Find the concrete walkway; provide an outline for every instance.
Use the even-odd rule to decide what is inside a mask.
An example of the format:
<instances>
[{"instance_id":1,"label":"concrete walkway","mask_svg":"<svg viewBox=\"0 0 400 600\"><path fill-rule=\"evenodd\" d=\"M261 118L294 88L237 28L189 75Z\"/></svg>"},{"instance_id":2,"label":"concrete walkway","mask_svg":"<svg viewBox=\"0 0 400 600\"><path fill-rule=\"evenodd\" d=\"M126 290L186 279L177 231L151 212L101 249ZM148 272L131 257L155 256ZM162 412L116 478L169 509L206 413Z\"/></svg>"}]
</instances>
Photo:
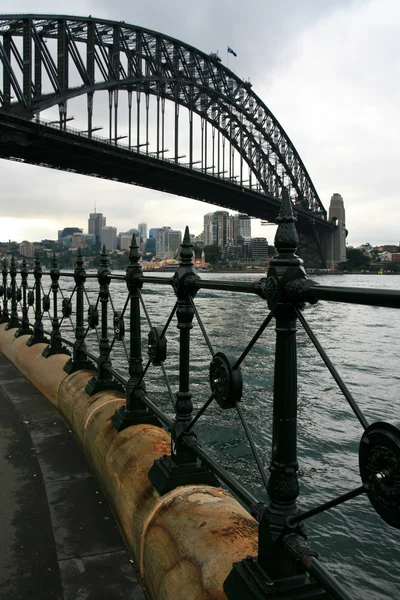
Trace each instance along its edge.
<instances>
[{"instance_id":1,"label":"concrete walkway","mask_svg":"<svg viewBox=\"0 0 400 600\"><path fill-rule=\"evenodd\" d=\"M58 411L0 354L0 600L144 600L144 594L122 540L114 518L98 484L90 472L86 462L67 425Z\"/></svg>"}]
</instances>

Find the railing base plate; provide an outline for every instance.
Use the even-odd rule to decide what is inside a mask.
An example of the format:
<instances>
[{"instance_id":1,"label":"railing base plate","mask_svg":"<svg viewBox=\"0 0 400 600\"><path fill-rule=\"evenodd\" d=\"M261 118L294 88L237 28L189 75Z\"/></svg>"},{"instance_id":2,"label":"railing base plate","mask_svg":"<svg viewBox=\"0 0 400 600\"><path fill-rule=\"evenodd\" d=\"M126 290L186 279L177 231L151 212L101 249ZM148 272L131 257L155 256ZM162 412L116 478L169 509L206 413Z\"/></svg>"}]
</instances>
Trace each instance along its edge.
<instances>
[{"instance_id":1,"label":"railing base plate","mask_svg":"<svg viewBox=\"0 0 400 600\"><path fill-rule=\"evenodd\" d=\"M163 495L179 486L199 484L210 485L216 487L220 487L220 483L214 474L205 466L201 464L177 465L170 456L165 455L155 461L149 472L149 478L153 485L160 495Z\"/></svg>"},{"instance_id":2,"label":"railing base plate","mask_svg":"<svg viewBox=\"0 0 400 600\"><path fill-rule=\"evenodd\" d=\"M106 391L117 391L125 393L125 389L119 382L114 379L103 380L96 378L98 377L93 377L88 383L85 388L85 391L88 396L91 396L99 392Z\"/></svg>"},{"instance_id":3,"label":"railing base plate","mask_svg":"<svg viewBox=\"0 0 400 600\"><path fill-rule=\"evenodd\" d=\"M71 352L66 348L65 347L57 348L51 348L51 346L47 346L43 351L42 354L43 357L47 358L54 355L61 354L71 356Z\"/></svg>"},{"instance_id":4,"label":"railing base plate","mask_svg":"<svg viewBox=\"0 0 400 600\"><path fill-rule=\"evenodd\" d=\"M117 431L119 432L128 427L133 425L144 424L148 424L153 425L158 427L162 427L162 426L158 418L153 413L148 410L127 411L125 405L123 405L115 412L111 419L111 421Z\"/></svg>"},{"instance_id":5,"label":"railing base plate","mask_svg":"<svg viewBox=\"0 0 400 600\"><path fill-rule=\"evenodd\" d=\"M16 332L14 336L16 338L26 335L32 336L34 332L33 333L33 329L28 328L28 329L19 328Z\"/></svg>"},{"instance_id":6,"label":"railing base plate","mask_svg":"<svg viewBox=\"0 0 400 600\"><path fill-rule=\"evenodd\" d=\"M96 371L96 367L95 366L91 361L87 360L77 361L73 361L71 357L66 364L64 366L64 371L69 374L71 374L79 370L87 370Z\"/></svg>"},{"instance_id":7,"label":"railing base plate","mask_svg":"<svg viewBox=\"0 0 400 600\"><path fill-rule=\"evenodd\" d=\"M44 336L37 336L36 338L34 333L33 336L27 340L26 345L29 347L39 343L50 344L50 340Z\"/></svg>"},{"instance_id":8,"label":"railing base plate","mask_svg":"<svg viewBox=\"0 0 400 600\"><path fill-rule=\"evenodd\" d=\"M224 583L223 588L228 600L327 600L331 597L321 588L319 584L307 576L302 574L278 580L271 580L258 563L257 558L249 556L240 562L233 563L233 567Z\"/></svg>"}]
</instances>

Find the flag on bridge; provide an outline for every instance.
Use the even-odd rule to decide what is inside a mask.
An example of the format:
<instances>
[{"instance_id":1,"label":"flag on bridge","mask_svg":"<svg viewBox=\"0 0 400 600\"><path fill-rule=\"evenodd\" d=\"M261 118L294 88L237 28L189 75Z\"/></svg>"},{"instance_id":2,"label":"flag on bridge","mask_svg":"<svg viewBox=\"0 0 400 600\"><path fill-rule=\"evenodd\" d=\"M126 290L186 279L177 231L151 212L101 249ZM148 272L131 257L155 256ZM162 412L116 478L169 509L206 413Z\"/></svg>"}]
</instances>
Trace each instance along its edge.
<instances>
[{"instance_id":1,"label":"flag on bridge","mask_svg":"<svg viewBox=\"0 0 400 600\"><path fill-rule=\"evenodd\" d=\"M232 54L236 57L237 57L237 53L229 46L227 46L227 52Z\"/></svg>"}]
</instances>

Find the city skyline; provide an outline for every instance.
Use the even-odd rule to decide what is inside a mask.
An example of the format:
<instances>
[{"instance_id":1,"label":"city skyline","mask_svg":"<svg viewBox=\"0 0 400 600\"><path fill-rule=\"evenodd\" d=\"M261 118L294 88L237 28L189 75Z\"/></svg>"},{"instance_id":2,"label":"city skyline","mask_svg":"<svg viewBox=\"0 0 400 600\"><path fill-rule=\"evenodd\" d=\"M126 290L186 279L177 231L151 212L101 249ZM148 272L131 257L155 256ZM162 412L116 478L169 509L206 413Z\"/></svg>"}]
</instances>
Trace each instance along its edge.
<instances>
[{"instance_id":1,"label":"city skyline","mask_svg":"<svg viewBox=\"0 0 400 600\"><path fill-rule=\"evenodd\" d=\"M393 76L394 58L397 54L397 34L400 24L400 5L396 0L333 0L328 5L317 0L300 1L288 0L284 5L268 0L261 4L251 0L247 6L237 0L230 1L228 17L222 2L218 7L209 0L189 10L183 0L177 0L174 9L156 0L133 6L125 0L117 0L112 4L90 0L70 0L67 12L120 20L157 30L187 42L207 53L220 50L228 44L235 48L238 57L230 56L228 66L244 79L250 78L254 90L276 116L299 152L326 209L333 193L341 193L345 203L349 245L399 243L400 204L398 198L400 179L397 163L400 150L396 130L400 92L399 78ZM74 223L83 228L88 210L82 208L95 200L119 231L141 221L162 227L168 214L176 215L173 226L182 231L187 224L193 233L199 233L196 224L201 222L202 215L218 208L200 202L118 183L1 160L3 210L0 225L0 239L41 239L54 236L50 233ZM54 4L48 0L36 0L35 11L45 13L54 12ZM15 0L13 8L16 12L32 12L31 3L26 0ZM273 227L263 230L259 222L254 222L254 234L273 238ZM80 105L71 101L71 110L78 128L83 114ZM42 117L51 119L58 115L55 109ZM266 22L274 21L265 36ZM221 59L225 65L227 60L221 51Z\"/></svg>"}]
</instances>

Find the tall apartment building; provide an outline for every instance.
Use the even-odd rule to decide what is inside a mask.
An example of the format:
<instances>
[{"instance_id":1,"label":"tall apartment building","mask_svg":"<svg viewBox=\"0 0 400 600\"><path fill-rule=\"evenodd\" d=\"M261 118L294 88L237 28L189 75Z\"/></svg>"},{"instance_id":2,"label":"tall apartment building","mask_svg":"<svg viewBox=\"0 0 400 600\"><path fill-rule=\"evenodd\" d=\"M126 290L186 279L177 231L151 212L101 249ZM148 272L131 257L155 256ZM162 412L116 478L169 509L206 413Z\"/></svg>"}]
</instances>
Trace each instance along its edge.
<instances>
[{"instance_id":1,"label":"tall apartment building","mask_svg":"<svg viewBox=\"0 0 400 600\"><path fill-rule=\"evenodd\" d=\"M234 215L234 239L243 238L248 243L251 239L251 220L248 215L238 213L238 214Z\"/></svg>"},{"instance_id":2,"label":"tall apartment building","mask_svg":"<svg viewBox=\"0 0 400 600\"><path fill-rule=\"evenodd\" d=\"M106 225L106 218L100 213L94 212L96 213L90 213L88 221L88 233L96 235L96 245L100 247L101 241L101 231Z\"/></svg>"},{"instance_id":3,"label":"tall apartment building","mask_svg":"<svg viewBox=\"0 0 400 600\"><path fill-rule=\"evenodd\" d=\"M222 249L224 248L229 240L233 239L234 235L234 224L233 217L231 217L227 211L218 211L211 213L207 213L204 217L204 246L217 244Z\"/></svg>"},{"instance_id":4,"label":"tall apartment building","mask_svg":"<svg viewBox=\"0 0 400 600\"><path fill-rule=\"evenodd\" d=\"M156 256L161 259L166 258L172 258L179 247L181 243L182 239L182 235L181 231L176 230L172 230L169 226L165 226L157 229L156 234Z\"/></svg>"},{"instance_id":5,"label":"tall apartment building","mask_svg":"<svg viewBox=\"0 0 400 600\"><path fill-rule=\"evenodd\" d=\"M147 224L143 222L138 224L138 229L140 237L144 239L144 240L147 239Z\"/></svg>"},{"instance_id":6,"label":"tall apartment building","mask_svg":"<svg viewBox=\"0 0 400 600\"><path fill-rule=\"evenodd\" d=\"M212 245L216 244L223 250L229 245L240 238L247 242L251 240L251 223L249 216L243 214L231 215L226 211L218 211L204 215L204 233L203 231L204 246Z\"/></svg>"},{"instance_id":7,"label":"tall apartment building","mask_svg":"<svg viewBox=\"0 0 400 600\"><path fill-rule=\"evenodd\" d=\"M252 238L250 244L250 251L252 260L255 261L260 260L260 261L264 260L268 258L268 243L266 238Z\"/></svg>"},{"instance_id":8,"label":"tall apartment building","mask_svg":"<svg viewBox=\"0 0 400 600\"><path fill-rule=\"evenodd\" d=\"M81 232L77 232L72 234L71 244L70 248L73 249L81 248L85 248L87 247L86 236Z\"/></svg>"},{"instance_id":9,"label":"tall apartment building","mask_svg":"<svg viewBox=\"0 0 400 600\"><path fill-rule=\"evenodd\" d=\"M117 239L117 247L121 250L128 251L132 240L132 235L128 233L129 232L123 233L122 232L118 234Z\"/></svg>"},{"instance_id":10,"label":"tall apartment building","mask_svg":"<svg viewBox=\"0 0 400 600\"><path fill-rule=\"evenodd\" d=\"M114 251L117 247L117 228L110 226L104 226L101 230L100 236L101 248L104 244L108 251Z\"/></svg>"}]
</instances>

